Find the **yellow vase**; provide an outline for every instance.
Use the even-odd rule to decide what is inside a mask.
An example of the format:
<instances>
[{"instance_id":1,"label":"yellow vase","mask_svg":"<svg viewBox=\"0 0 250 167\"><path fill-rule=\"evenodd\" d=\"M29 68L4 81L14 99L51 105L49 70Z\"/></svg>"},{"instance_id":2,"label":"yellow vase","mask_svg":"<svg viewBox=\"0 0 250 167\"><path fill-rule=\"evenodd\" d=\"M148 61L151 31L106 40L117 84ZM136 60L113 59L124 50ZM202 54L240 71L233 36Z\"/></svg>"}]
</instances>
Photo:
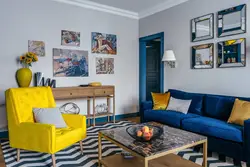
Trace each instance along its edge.
<instances>
[{"instance_id":1,"label":"yellow vase","mask_svg":"<svg viewBox=\"0 0 250 167\"><path fill-rule=\"evenodd\" d=\"M19 68L21 69L17 70L16 75L16 77L19 87L29 87L32 79L32 71L28 68Z\"/></svg>"}]
</instances>

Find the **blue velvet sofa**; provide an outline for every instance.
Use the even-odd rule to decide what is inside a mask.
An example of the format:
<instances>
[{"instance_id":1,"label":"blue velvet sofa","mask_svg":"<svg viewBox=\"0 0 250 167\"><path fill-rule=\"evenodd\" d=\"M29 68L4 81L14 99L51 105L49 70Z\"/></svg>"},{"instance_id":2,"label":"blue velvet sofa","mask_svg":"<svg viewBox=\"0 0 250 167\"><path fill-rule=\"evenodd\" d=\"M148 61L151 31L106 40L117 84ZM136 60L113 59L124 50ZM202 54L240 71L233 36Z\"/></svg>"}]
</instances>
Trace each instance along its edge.
<instances>
[{"instance_id":1,"label":"blue velvet sofa","mask_svg":"<svg viewBox=\"0 0 250 167\"><path fill-rule=\"evenodd\" d=\"M153 105L151 101L142 102L140 108L141 121L144 122L153 121L158 122L174 127L182 129L207 136L208 138L208 150L233 158L237 161L244 161L250 163L250 120L246 120L244 123L244 126L240 126L232 124L228 124L227 121L230 116L231 111L234 104L235 97L227 96L204 94L190 93L177 90L170 89L169 91L172 97L180 99L192 99L187 115L179 112L174 111L158 110L153 110ZM250 101L250 98L246 98L236 97L242 100Z\"/></svg>"}]
</instances>

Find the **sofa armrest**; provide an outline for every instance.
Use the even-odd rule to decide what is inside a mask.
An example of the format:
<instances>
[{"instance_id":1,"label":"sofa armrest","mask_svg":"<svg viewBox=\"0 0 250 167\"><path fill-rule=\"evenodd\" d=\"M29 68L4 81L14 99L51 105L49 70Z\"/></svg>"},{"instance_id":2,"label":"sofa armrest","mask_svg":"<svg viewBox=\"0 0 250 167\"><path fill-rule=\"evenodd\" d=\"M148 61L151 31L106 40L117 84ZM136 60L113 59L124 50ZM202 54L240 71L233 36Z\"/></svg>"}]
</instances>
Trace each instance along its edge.
<instances>
[{"instance_id":1,"label":"sofa armrest","mask_svg":"<svg viewBox=\"0 0 250 167\"><path fill-rule=\"evenodd\" d=\"M249 119L245 121L244 122L244 143L245 155L250 155L250 119ZM250 156L247 156L249 157L245 157L247 158L247 162L250 163Z\"/></svg>"},{"instance_id":2,"label":"sofa armrest","mask_svg":"<svg viewBox=\"0 0 250 167\"><path fill-rule=\"evenodd\" d=\"M144 111L148 110L153 108L153 104L152 101L145 101L141 103L140 106L140 114L141 122L142 122L146 121L144 119Z\"/></svg>"}]
</instances>

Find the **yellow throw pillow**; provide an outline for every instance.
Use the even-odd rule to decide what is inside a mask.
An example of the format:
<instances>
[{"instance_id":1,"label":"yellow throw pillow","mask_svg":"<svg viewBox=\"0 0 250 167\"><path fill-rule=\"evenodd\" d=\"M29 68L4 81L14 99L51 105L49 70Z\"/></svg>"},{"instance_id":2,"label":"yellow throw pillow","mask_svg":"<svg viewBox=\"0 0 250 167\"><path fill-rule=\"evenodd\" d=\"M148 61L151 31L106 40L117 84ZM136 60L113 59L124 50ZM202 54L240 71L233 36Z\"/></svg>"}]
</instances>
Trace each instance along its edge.
<instances>
[{"instance_id":1,"label":"yellow throw pillow","mask_svg":"<svg viewBox=\"0 0 250 167\"><path fill-rule=\"evenodd\" d=\"M243 126L244 125L244 121L250 119L250 102L237 99L236 99L234 103L234 104L229 120L228 118L228 123L231 123L241 125Z\"/></svg>"},{"instance_id":2,"label":"yellow throw pillow","mask_svg":"<svg viewBox=\"0 0 250 167\"><path fill-rule=\"evenodd\" d=\"M166 110L167 107L169 102L170 96L170 92L166 93L151 93L153 101L153 105L154 105L153 109L156 110Z\"/></svg>"}]
</instances>

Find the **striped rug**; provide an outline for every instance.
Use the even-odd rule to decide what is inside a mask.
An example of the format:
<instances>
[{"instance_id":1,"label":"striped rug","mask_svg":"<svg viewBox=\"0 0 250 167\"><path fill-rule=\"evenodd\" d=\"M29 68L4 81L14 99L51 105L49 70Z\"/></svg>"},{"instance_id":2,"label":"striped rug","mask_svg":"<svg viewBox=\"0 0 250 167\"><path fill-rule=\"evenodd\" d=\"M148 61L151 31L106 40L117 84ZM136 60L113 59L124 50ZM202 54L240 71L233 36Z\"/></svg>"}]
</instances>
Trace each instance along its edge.
<instances>
[{"instance_id":1,"label":"striped rug","mask_svg":"<svg viewBox=\"0 0 250 167\"><path fill-rule=\"evenodd\" d=\"M118 123L112 124L114 123L109 123L101 126L91 127L88 128L87 133L88 137L83 141L84 147L84 153L82 156L80 153L80 148L78 143L61 151L56 154L56 161L57 167L97 167L98 151L98 131L103 130L114 128L127 126L132 125L132 122L123 121ZM23 150L21 150L21 158L19 162L16 162L16 149L10 148L8 141L2 141L1 144L5 161L7 167L51 167L52 165L51 156L48 154L34 152ZM246 167L246 163L236 163L231 159L224 156L219 155L215 153L208 153L208 167ZM196 151L192 149L188 149L177 153L175 153L182 157L189 160L201 165L202 163L202 153ZM103 141L102 147L103 151L103 156L113 155L121 152L121 149L113 144L107 141Z\"/></svg>"}]
</instances>

